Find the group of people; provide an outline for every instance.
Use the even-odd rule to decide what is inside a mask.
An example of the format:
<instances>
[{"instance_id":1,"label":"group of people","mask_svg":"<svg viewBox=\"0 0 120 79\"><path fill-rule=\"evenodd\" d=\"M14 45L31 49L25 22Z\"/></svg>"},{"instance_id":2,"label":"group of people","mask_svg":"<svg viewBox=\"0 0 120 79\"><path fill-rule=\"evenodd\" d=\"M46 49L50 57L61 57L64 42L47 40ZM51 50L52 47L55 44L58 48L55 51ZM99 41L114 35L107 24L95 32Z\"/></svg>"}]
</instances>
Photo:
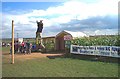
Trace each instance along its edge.
<instances>
[{"instance_id":1,"label":"group of people","mask_svg":"<svg viewBox=\"0 0 120 79\"><path fill-rule=\"evenodd\" d=\"M17 41L15 41L14 45L14 49L15 53L19 53L30 54L31 53L32 45L29 41L28 39L27 42L24 42L24 41L21 43L20 43ZM41 37L42 37L43 24L42 21L44 20L40 20L40 22L36 21L37 25L38 29L37 27L36 38L36 44L39 45L40 43L40 47L41 45L44 49L46 47L43 45ZM10 48L10 52L12 55L12 42ZM33 45L33 49L34 51L37 47Z\"/></svg>"},{"instance_id":2,"label":"group of people","mask_svg":"<svg viewBox=\"0 0 120 79\"><path fill-rule=\"evenodd\" d=\"M24 41L21 43L17 41L14 42L14 53L20 53L27 54L31 54L32 45L33 44L29 42L29 41L28 39L25 43ZM12 42L10 48L10 52L12 55Z\"/></svg>"}]
</instances>

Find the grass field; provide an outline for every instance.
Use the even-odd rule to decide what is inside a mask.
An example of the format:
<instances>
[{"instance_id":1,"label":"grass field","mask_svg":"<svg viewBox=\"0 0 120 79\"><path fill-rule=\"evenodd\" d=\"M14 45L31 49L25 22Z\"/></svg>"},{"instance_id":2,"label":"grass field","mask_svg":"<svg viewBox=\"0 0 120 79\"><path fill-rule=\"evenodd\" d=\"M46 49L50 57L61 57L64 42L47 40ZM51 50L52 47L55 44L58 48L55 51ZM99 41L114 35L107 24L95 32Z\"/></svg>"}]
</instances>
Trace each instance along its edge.
<instances>
[{"instance_id":1,"label":"grass field","mask_svg":"<svg viewBox=\"0 0 120 79\"><path fill-rule=\"evenodd\" d=\"M79 59L75 58L77 59L75 59L68 57L58 57L54 58L44 57L36 58L27 60L23 58L24 59L20 59L22 60L16 58L15 60L15 64L10 64L10 57L7 56L10 56L5 54L9 53L9 48L4 48L2 49L3 51L3 60L2 60L3 62L2 66L3 70L2 73L3 77L118 77L118 64L116 63L103 62L97 61L91 61Z\"/></svg>"}]
</instances>

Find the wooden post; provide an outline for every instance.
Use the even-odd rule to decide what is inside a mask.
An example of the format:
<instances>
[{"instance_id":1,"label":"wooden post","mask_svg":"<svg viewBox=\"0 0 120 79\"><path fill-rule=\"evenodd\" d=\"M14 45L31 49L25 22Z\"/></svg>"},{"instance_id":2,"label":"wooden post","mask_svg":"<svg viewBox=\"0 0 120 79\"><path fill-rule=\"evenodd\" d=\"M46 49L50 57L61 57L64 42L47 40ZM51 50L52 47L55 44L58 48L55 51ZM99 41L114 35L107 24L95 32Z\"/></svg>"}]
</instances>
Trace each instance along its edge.
<instances>
[{"instance_id":1,"label":"wooden post","mask_svg":"<svg viewBox=\"0 0 120 79\"><path fill-rule=\"evenodd\" d=\"M12 64L14 64L14 20L12 20Z\"/></svg>"}]
</instances>

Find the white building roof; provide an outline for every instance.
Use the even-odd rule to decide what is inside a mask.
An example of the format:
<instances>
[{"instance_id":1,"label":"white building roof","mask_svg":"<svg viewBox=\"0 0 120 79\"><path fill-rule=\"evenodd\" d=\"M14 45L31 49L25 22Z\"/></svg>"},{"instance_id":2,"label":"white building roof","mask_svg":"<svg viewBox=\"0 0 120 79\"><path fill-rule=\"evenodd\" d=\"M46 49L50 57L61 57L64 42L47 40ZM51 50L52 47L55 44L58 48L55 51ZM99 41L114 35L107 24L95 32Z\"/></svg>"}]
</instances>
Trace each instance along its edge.
<instances>
[{"instance_id":1,"label":"white building roof","mask_svg":"<svg viewBox=\"0 0 120 79\"><path fill-rule=\"evenodd\" d=\"M63 31L57 34L56 37L63 33L68 34L70 34L73 38L80 37L89 37L89 36L82 32L76 32L64 30Z\"/></svg>"}]
</instances>

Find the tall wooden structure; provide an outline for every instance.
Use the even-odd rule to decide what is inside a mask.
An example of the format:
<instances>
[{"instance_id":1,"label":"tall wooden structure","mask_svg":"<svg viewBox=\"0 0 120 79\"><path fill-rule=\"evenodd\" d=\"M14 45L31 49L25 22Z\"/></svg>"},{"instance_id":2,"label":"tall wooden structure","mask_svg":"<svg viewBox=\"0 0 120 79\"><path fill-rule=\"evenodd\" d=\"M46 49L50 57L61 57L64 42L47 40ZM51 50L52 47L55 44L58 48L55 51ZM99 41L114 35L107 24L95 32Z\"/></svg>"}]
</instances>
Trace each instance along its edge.
<instances>
[{"instance_id":1,"label":"tall wooden structure","mask_svg":"<svg viewBox=\"0 0 120 79\"><path fill-rule=\"evenodd\" d=\"M12 20L12 64L14 64L14 20Z\"/></svg>"}]
</instances>

